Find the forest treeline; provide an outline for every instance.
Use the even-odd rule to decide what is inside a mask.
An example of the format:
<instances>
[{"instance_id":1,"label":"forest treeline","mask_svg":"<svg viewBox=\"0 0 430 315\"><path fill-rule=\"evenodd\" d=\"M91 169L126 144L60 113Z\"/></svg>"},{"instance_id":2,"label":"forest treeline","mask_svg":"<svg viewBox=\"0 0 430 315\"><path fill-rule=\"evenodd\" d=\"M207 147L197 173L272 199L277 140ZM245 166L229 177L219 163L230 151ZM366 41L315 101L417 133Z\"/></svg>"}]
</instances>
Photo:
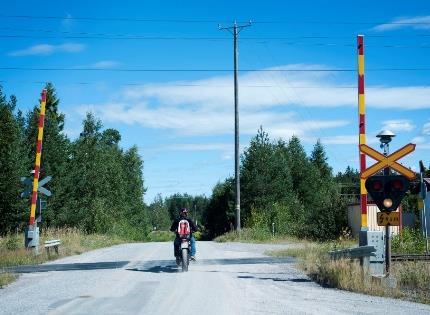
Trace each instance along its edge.
<instances>
[{"instance_id":1,"label":"forest treeline","mask_svg":"<svg viewBox=\"0 0 430 315\"><path fill-rule=\"evenodd\" d=\"M216 184L210 197L176 194L163 198L160 194L149 204L144 203L145 190L143 160L135 146L125 150L120 146L121 136L119 131L110 128L104 129L101 121L89 112L83 121L79 137L72 141L64 133L65 115L60 112L60 100L53 85L48 82L45 126L40 179L52 175L52 180L47 186L54 194L47 199L47 206L42 215L42 227L76 227L88 233L113 233L137 240L144 240L152 230L167 230L180 208L187 207L191 217L195 219L204 234L210 239L234 229L234 178L229 178ZM346 202L342 197L339 183L344 183L350 194L357 194L358 172L350 168L334 177L321 142L317 142L308 157L298 137L293 136L289 141L273 141L261 127L242 154L241 162L242 226L269 231L274 223L278 234L282 234L317 239L330 239L336 237L346 225ZM39 113L39 104L26 114L17 109L17 99L13 96L7 98L0 89L0 235L23 230L28 221L29 211L28 199L19 198L24 188L20 181L20 177L29 177L34 164Z\"/></svg>"}]
</instances>

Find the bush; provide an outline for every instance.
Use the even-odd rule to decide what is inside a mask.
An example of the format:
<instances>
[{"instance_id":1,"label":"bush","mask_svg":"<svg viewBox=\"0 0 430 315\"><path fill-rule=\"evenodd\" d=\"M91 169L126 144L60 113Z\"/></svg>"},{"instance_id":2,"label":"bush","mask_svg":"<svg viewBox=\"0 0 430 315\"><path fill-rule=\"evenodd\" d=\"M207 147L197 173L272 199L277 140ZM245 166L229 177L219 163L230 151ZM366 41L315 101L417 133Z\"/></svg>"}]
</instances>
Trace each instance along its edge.
<instances>
[{"instance_id":1,"label":"bush","mask_svg":"<svg viewBox=\"0 0 430 315\"><path fill-rule=\"evenodd\" d=\"M133 241L143 241L147 240L147 236L148 232L147 227L141 225L135 226L130 223L125 219L114 223L106 234L111 236Z\"/></svg>"},{"instance_id":2,"label":"bush","mask_svg":"<svg viewBox=\"0 0 430 315\"><path fill-rule=\"evenodd\" d=\"M416 229L404 228L400 235L395 235L392 239L392 252L400 254L422 254L425 250L425 239L420 230Z\"/></svg>"},{"instance_id":3,"label":"bush","mask_svg":"<svg viewBox=\"0 0 430 315\"><path fill-rule=\"evenodd\" d=\"M14 234L7 237L6 236L5 248L8 250L12 251L18 249L20 246L20 238L15 234Z\"/></svg>"}]
</instances>

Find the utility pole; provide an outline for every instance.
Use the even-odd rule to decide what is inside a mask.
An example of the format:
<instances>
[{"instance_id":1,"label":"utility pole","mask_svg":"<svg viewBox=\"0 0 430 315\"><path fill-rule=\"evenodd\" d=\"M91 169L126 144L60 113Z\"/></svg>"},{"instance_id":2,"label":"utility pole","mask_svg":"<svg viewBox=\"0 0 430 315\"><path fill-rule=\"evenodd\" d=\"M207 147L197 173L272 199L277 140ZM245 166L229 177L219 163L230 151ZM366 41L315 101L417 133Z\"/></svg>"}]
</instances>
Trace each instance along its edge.
<instances>
[{"instance_id":1,"label":"utility pole","mask_svg":"<svg viewBox=\"0 0 430 315\"><path fill-rule=\"evenodd\" d=\"M238 88L238 51L237 38L239 33L243 28L251 26L251 21L246 24L242 25L238 25L235 20L233 26L229 27L222 27L219 25L219 30L226 30L233 34L234 61L234 93L235 115L235 199L236 221L236 230L241 231L240 206L240 170L239 137L239 111Z\"/></svg>"}]
</instances>

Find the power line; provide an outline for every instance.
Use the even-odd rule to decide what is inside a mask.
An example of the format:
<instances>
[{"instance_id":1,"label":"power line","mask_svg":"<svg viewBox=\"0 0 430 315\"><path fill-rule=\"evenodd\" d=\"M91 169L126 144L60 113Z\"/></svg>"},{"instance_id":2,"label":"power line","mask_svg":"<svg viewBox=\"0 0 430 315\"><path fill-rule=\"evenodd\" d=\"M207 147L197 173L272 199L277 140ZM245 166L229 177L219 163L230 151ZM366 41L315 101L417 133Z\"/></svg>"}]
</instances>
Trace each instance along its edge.
<instances>
[{"instance_id":1,"label":"power line","mask_svg":"<svg viewBox=\"0 0 430 315\"><path fill-rule=\"evenodd\" d=\"M77 68L68 68L56 67L48 68L26 67L0 67L0 70L34 71L70 71L74 72L81 71L101 72L105 71L114 72L232 72L234 69L155 69L133 68ZM317 69L242 69L237 71L244 72L356 72L357 70L353 68L324 69ZM422 68L414 67L408 68L370 68L365 71L377 72L408 71L430 71L430 67L424 67Z\"/></svg>"},{"instance_id":2,"label":"power line","mask_svg":"<svg viewBox=\"0 0 430 315\"><path fill-rule=\"evenodd\" d=\"M55 82L55 84L60 85L92 85L109 83L121 86L139 86L152 85L155 83L146 83L132 82L128 83L112 82L97 82ZM294 86L287 84L285 87L297 89L315 89L326 88L345 89L357 89L357 86L350 85L346 85L317 86ZM195 87L218 88L231 88L231 85L223 85L201 84L181 84L159 83L160 85L162 84L166 87ZM18 83L22 84L26 83L31 84L46 84L48 81L36 81L14 80L0 80L0 83ZM240 87L263 88L271 88L283 86L278 84L276 85L262 84L240 84L239 83ZM367 89L371 89L373 87L367 87Z\"/></svg>"},{"instance_id":3,"label":"power line","mask_svg":"<svg viewBox=\"0 0 430 315\"><path fill-rule=\"evenodd\" d=\"M55 30L45 29L35 29L7 27L0 27L0 30L7 31L30 32L55 33L76 36L81 36L85 35L103 38L107 38L144 39L164 39L168 40L172 39L207 40L231 40L227 37L205 37L200 36L196 37L174 36L150 36L133 34L117 33L111 33L99 32L95 33L89 32L75 32ZM296 35L294 36L248 37L240 37L244 40L280 40L303 39L355 39L355 36L337 35ZM430 34L426 34L422 34L384 35L366 35L366 38L397 38L430 37ZM10 35L1 35L4 36L32 36L30 35L21 35L14 34Z\"/></svg>"},{"instance_id":4,"label":"power line","mask_svg":"<svg viewBox=\"0 0 430 315\"><path fill-rule=\"evenodd\" d=\"M49 36L27 35L0 35L0 38L11 39L21 38L44 39L90 39L113 40L179 40L192 41L190 40L199 41L221 41L228 40L228 38L214 37L160 37L162 36L148 37L139 36L131 37L119 37L97 36ZM367 47L394 48L430 48L430 43L417 43L416 45L394 44L375 44L367 45ZM338 47L355 47L355 44L337 43L317 43L299 42L286 42L283 44L290 45L321 46ZM244 40L263 41L277 41L288 40L288 38L244 38Z\"/></svg>"},{"instance_id":5,"label":"power line","mask_svg":"<svg viewBox=\"0 0 430 315\"><path fill-rule=\"evenodd\" d=\"M227 20L221 21L218 19L185 19L179 18L165 19L143 18L121 17L82 17L60 16L44 16L22 15L0 15L0 18L9 19L31 19L54 20L100 21L136 22L159 23L230 23L232 22ZM322 20L258 20L252 22L258 24L330 24L353 25L372 25L376 24L393 25L429 25L430 22L396 22L374 21L362 21ZM249 21L236 21L239 23L246 23Z\"/></svg>"},{"instance_id":6,"label":"power line","mask_svg":"<svg viewBox=\"0 0 430 315\"><path fill-rule=\"evenodd\" d=\"M31 19L54 20L67 20L90 21L107 21L130 22L145 22L152 23L150 22L161 23L218 23L220 20L188 19L162 19L140 18L118 17L117 18L101 17L82 17L60 16L42 16L20 15L0 15L0 18L23 19Z\"/></svg>"}]
</instances>

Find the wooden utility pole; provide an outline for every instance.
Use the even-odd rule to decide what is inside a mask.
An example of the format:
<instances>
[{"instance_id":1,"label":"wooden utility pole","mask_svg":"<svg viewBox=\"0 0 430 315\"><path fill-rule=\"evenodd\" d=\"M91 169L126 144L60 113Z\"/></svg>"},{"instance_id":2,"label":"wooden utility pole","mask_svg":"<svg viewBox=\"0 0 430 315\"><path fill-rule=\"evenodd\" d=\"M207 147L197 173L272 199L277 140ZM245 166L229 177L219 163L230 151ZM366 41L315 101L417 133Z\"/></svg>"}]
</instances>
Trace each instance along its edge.
<instances>
[{"instance_id":1,"label":"wooden utility pole","mask_svg":"<svg viewBox=\"0 0 430 315\"><path fill-rule=\"evenodd\" d=\"M239 143L240 145L239 136L239 109L238 86L238 49L237 40L239 32L244 28L251 26L251 22L244 25L238 25L236 21L235 21L232 27L222 27L219 25L219 30L226 30L233 34L234 62L234 90L235 124L235 200L236 222L236 230L241 230L240 207L240 162Z\"/></svg>"}]
</instances>

